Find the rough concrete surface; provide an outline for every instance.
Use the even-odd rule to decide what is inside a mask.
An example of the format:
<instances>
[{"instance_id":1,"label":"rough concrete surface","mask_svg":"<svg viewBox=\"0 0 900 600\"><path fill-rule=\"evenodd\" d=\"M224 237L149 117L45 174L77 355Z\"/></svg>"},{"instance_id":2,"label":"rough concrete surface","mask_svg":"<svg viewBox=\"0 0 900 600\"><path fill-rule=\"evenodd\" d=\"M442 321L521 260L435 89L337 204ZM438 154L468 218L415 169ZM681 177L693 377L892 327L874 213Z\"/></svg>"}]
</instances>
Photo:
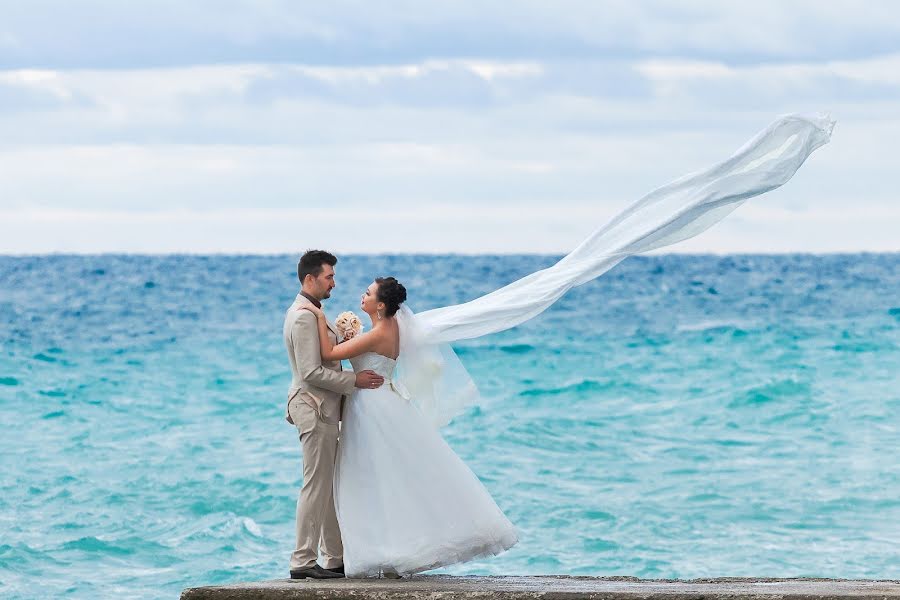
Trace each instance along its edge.
<instances>
[{"instance_id":1,"label":"rough concrete surface","mask_svg":"<svg viewBox=\"0 0 900 600\"><path fill-rule=\"evenodd\" d=\"M798 578L785 579L763 578L724 578L681 580L647 580L628 577L524 576L456 577L431 575L410 577L398 580L383 579L297 580L276 580L184 589L181 600L297 599L304 600L397 600L409 598L425 600L714 600L826 600L833 599L900 600L900 580L853 580Z\"/></svg>"}]
</instances>

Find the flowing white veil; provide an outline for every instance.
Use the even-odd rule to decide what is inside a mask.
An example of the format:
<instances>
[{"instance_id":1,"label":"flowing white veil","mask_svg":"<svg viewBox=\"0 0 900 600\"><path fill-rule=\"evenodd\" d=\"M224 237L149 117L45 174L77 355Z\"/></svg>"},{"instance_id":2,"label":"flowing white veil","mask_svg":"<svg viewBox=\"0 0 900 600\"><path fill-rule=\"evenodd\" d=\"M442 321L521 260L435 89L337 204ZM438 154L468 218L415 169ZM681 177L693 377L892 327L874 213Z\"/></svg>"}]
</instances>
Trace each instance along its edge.
<instances>
[{"instance_id":1,"label":"flowing white veil","mask_svg":"<svg viewBox=\"0 0 900 600\"><path fill-rule=\"evenodd\" d=\"M408 387L412 397L436 426L443 426L479 397L475 385L449 344L453 341L478 337L511 328L541 313L570 289L598 277L629 256L660 248L695 236L722 219L748 199L781 186L791 178L812 152L830 140L834 122L827 114L802 115L794 114L780 117L749 141L728 159L705 170L682 177L647 194L593 233L575 249L551 267L538 271L490 293L465 303L430 310L416 314L404 306L398 314L401 331L401 348L396 377Z\"/></svg>"},{"instance_id":2,"label":"flowing white veil","mask_svg":"<svg viewBox=\"0 0 900 600\"><path fill-rule=\"evenodd\" d=\"M425 337L417 316L405 305L401 305L397 315L400 332L400 352L395 370L394 380L401 382L426 418L437 427L445 425L467 406L476 402L478 398L478 390L464 366L448 343L431 344Z\"/></svg>"}]
</instances>

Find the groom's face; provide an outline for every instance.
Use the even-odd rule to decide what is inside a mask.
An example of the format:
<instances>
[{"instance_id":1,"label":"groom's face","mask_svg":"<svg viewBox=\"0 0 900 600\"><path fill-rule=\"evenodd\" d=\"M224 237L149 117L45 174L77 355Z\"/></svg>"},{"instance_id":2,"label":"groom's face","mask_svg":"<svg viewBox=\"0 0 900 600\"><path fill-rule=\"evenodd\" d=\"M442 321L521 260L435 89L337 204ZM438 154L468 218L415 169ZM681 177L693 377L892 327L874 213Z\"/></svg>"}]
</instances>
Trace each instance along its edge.
<instances>
[{"instance_id":1,"label":"groom's face","mask_svg":"<svg viewBox=\"0 0 900 600\"><path fill-rule=\"evenodd\" d=\"M314 280L314 294L318 299L323 300L329 298L331 290L335 287L334 275L335 275L334 269L331 265L323 264L322 267L322 271Z\"/></svg>"}]
</instances>

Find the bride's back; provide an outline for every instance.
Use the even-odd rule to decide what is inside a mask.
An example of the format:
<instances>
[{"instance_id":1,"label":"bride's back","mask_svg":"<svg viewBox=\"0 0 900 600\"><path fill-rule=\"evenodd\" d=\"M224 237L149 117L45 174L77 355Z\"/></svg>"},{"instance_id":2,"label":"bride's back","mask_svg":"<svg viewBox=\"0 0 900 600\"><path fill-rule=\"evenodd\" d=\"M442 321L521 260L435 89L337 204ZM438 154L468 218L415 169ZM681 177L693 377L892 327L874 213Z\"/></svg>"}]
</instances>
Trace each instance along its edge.
<instances>
[{"instance_id":1,"label":"bride's back","mask_svg":"<svg viewBox=\"0 0 900 600\"><path fill-rule=\"evenodd\" d=\"M395 318L388 318L379 323L370 333L376 335L376 340L372 348L372 351L382 355L397 360L400 350L400 341L399 326Z\"/></svg>"}]
</instances>

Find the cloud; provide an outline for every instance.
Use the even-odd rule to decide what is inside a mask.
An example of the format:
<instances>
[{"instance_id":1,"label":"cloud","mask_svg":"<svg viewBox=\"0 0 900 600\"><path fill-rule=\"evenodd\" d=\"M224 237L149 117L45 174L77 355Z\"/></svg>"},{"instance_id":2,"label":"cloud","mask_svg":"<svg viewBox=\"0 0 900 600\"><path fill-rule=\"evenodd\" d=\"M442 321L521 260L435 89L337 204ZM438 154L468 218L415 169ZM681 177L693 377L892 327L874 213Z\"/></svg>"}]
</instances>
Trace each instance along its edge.
<instances>
[{"instance_id":1,"label":"cloud","mask_svg":"<svg viewBox=\"0 0 900 600\"><path fill-rule=\"evenodd\" d=\"M514 9L499 0L440 0L425 3L341 1L299 4L288 0L215 2L208 0L180 3L161 0L137 3L111 3L100 0L87 0L77 3L38 1L4 6L4 26L8 38L16 41L0 57L0 68L135 68L247 62L334 65L400 64L476 57L487 60L586 60L662 57L725 61L731 64L744 64L864 58L898 51L900 16L891 0L869 0L863 5L843 0L829 2L764 0L751 3L718 3L679 0L634 2L619 0L596 2L565 0L550 3L536 0L517 2Z\"/></svg>"},{"instance_id":2,"label":"cloud","mask_svg":"<svg viewBox=\"0 0 900 600\"><path fill-rule=\"evenodd\" d=\"M701 100L734 109L742 107L783 102L809 103L825 99L833 103L842 103L875 100L883 101L900 98L900 54L855 61L763 65L740 68L730 67L718 62L653 60L640 62L636 68L651 80L657 97L690 102Z\"/></svg>"},{"instance_id":3,"label":"cloud","mask_svg":"<svg viewBox=\"0 0 900 600\"><path fill-rule=\"evenodd\" d=\"M527 206L513 211L483 206L477 219L452 207L423 207L400 215L373 207L352 212L353 219L344 219L341 209L244 210L90 211L0 211L0 251L7 254L64 252L103 253L113 246L119 252L142 253L296 253L307 247L327 247L342 253L531 253L560 254L571 249L612 214L586 206L562 212L553 206ZM810 214L750 204L700 236L674 246L665 251L716 253L745 252L758 253L860 251L853 241L865 235L870 251L898 251L895 225L900 219L900 210L884 207L866 211L820 211ZM342 223L339 237L329 228L309 228L309 221L328 223L339 219ZM372 229L390 231L390 236L371 236ZM460 237L470 243L461 245Z\"/></svg>"},{"instance_id":4,"label":"cloud","mask_svg":"<svg viewBox=\"0 0 900 600\"><path fill-rule=\"evenodd\" d=\"M524 163L549 164L545 150L571 162L568 169L558 164L545 172L565 173L580 169L580 157L569 149L611 140L623 147L664 143L669 132L740 139L782 112L829 109L850 123L879 120L889 129L900 116L900 54L861 60L734 67L716 61L646 60L500 62L476 60L441 61L365 67L262 64L216 65L159 69L99 70L0 70L0 106L0 149L29 148L43 145L189 147L198 145L324 147L322 154L349 165L368 148L401 144L500 157L521 154L531 144L534 156L524 157ZM607 151L602 159L624 166L633 154L615 157ZM713 159L697 149L686 155L699 161Z\"/></svg>"},{"instance_id":5,"label":"cloud","mask_svg":"<svg viewBox=\"0 0 900 600\"><path fill-rule=\"evenodd\" d=\"M428 61L418 64L394 65L366 67L321 67L298 65L285 65L272 67L265 77L258 78L248 88L244 98L250 102L269 103L287 99L308 98L358 106L368 106L386 104L427 107L454 107L460 109L486 106L503 102L510 86L515 87L517 82L527 82L540 76L541 66L535 63L505 63L482 61Z\"/></svg>"},{"instance_id":6,"label":"cloud","mask_svg":"<svg viewBox=\"0 0 900 600\"><path fill-rule=\"evenodd\" d=\"M871 222L892 218L895 141L900 135L900 37L884 37L900 30L900 10L887 3L868 3L869 17L843 4L761 2L757 4L690 2L519 3L515 15L501 2L412 4L402 10L349 2L306 6L302 14L286 3L174 4L107 5L88 1L77 8L49 3L11 6L0 35L0 98L0 211L9 217L18 250L48 247L43 234L68 218L85 231L52 238L73 248L162 248L154 228L160 217L199 227L206 211L222 236L196 245L207 249L231 239L234 251L274 249L282 228L275 215L282 211L399 211L398 227L424 248L564 251L575 234L668 180L722 159L779 113L830 109L839 120L834 143L819 152L787 187L761 199L760 205L781 207L791 215L769 213L770 231L763 221L736 221L753 230L759 250L788 242L781 238L793 227L797 244L828 245L811 233L817 226L833 232L833 247L845 247L822 214L838 214L849 202ZM416 233L425 226L413 212L454 224L448 209L480 224L448 238ZM706 235L698 248L753 248L752 239L722 224L729 236ZM505 228L493 210L514 214L521 236L490 236L491 227ZM884 248L882 237L847 230L857 248ZM262 243L230 230L252 220ZM558 233L533 242L543 223ZM245 213L251 207L265 214L254 220Z\"/></svg>"},{"instance_id":7,"label":"cloud","mask_svg":"<svg viewBox=\"0 0 900 600\"><path fill-rule=\"evenodd\" d=\"M53 71L24 69L7 72L0 72L0 109L8 113L23 111L50 111L69 106L90 106L90 99L85 95L75 91L64 85L59 74Z\"/></svg>"}]
</instances>

